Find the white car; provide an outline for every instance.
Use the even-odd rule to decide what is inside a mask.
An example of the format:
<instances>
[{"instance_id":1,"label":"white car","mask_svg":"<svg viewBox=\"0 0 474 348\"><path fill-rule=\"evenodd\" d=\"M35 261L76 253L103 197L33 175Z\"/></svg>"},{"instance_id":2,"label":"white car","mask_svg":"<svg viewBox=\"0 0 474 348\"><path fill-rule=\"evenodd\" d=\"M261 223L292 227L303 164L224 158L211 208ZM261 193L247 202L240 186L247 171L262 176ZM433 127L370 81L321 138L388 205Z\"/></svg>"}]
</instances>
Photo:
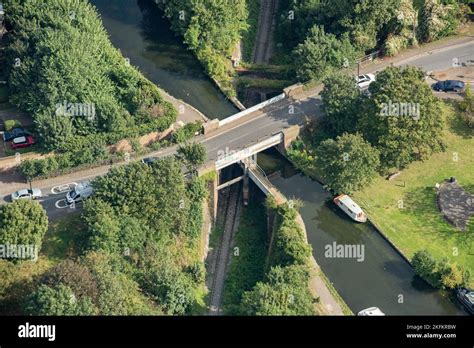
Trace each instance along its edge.
<instances>
[{"instance_id":1,"label":"white car","mask_svg":"<svg viewBox=\"0 0 474 348\"><path fill-rule=\"evenodd\" d=\"M13 201L21 199L26 199L33 200L42 198L42 193L40 189L25 189L14 192L11 196L12 200Z\"/></svg>"},{"instance_id":2,"label":"white car","mask_svg":"<svg viewBox=\"0 0 474 348\"><path fill-rule=\"evenodd\" d=\"M360 316L385 316L385 314L377 307L371 307L361 311L356 315Z\"/></svg>"},{"instance_id":3,"label":"white car","mask_svg":"<svg viewBox=\"0 0 474 348\"><path fill-rule=\"evenodd\" d=\"M356 83L358 88L360 89L364 89L368 88L371 83L375 81L375 79L376 79L374 74L363 74L365 75L360 75L356 77Z\"/></svg>"}]
</instances>

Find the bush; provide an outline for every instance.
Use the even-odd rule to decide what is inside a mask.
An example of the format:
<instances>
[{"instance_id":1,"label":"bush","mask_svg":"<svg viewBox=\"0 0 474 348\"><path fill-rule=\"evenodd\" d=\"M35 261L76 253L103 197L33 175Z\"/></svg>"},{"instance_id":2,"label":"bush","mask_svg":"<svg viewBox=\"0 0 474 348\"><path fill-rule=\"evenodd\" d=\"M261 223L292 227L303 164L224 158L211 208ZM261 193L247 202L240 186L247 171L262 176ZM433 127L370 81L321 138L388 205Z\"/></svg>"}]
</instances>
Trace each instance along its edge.
<instances>
[{"instance_id":1,"label":"bush","mask_svg":"<svg viewBox=\"0 0 474 348\"><path fill-rule=\"evenodd\" d=\"M453 289L462 285L466 286L469 282L471 276L470 271L449 262L449 261L446 257L439 262L435 261L431 254L426 250L420 250L415 253L412 259L412 265L416 273L433 287L438 288Z\"/></svg>"}]
</instances>

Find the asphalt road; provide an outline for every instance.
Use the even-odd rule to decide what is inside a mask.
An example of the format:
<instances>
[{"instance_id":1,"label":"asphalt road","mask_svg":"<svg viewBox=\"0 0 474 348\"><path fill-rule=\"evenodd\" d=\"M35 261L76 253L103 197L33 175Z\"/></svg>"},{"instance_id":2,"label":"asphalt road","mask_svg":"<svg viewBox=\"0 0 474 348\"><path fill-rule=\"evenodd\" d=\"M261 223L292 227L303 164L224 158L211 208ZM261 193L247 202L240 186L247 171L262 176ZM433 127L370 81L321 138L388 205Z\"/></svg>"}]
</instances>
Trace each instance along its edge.
<instances>
[{"instance_id":1,"label":"asphalt road","mask_svg":"<svg viewBox=\"0 0 474 348\"><path fill-rule=\"evenodd\" d=\"M312 95L305 99L291 102L286 99L255 112L245 119L234 123L206 136L200 136L195 139L206 147L209 161L217 159L219 152L224 153L241 150L253 144L263 140L279 132L283 129L297 124L301 124L308 118L321 116L320 106L321 102L319 95ZM53 220L75 210L63 206L65 192L58 192L56 186L82 182L103 175L109 171L110 166L105 166L96 169L77 173L48 180L35 182L33 186L42 190L44 198L40 201L47 211L49 217ZM427 71L445 70L453 66L453 59L457 58L459 63L474 59L474 39L466 44L449 47L409 58L394 65L411 65L419 67ZM146 157L161 157L175 154L176 147L171 147L148 155ZM7 185L0 192L2 196L22 187L10 185L11 191L6 192ZM1 199L0 204L8 202L8 195ZM76 209L80 209L80 205L76 205ZM23 188L28 186L23 184Z\"/></svg>"}]
</instances>

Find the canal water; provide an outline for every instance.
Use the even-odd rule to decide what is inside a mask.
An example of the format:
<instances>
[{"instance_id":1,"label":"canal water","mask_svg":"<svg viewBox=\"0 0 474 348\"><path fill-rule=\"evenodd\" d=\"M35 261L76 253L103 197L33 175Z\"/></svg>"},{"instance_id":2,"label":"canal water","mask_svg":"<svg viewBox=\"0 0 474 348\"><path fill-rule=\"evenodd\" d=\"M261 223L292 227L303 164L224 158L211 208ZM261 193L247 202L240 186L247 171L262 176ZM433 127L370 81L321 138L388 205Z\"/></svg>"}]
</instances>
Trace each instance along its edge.
<instances>
[{"instance_id":1,"label":"canal water","mask_svg":"<svg viewBox=\"0 0 474 348\"><path fill-rule=\"evenodd\" d=\"M319 183L297 172L291 164L274 150L263 155L259 154L259 164L265 168L275 168L278 162L279 173L268 176L272 183L290 199L298 199L304 202L300 212L305 223L309 242L312 246L314 257L341 296L355 313L363 309L374 306L378 307L388 315L453 315L464 314L463 310L450 300L444 292L434 290L416 275L411 267L379 234L370 224L360 224L353 222L332 203L331 196ZM337 245L357 245L364 246L364 259L360 262L355 258L330 258L325 256L326 246L332 246Z\"/></svg>"},{"instance_id":2,"label":"canal water","mask_svg":"<svg viewBox=\"0 0 474 348\"><path fill-rule=\"evenodd\" d=\"M133 65L138 67L146 77L174 97L182 100L196 108L208 117L222 119L239 111L235 106L228 101L204 72L202 66L194 56L171 30L169 21L163 18L153 1L145 0L91 0L101 15L104 25L110 36L112 42Z\"/></svg>"}]
</instances>

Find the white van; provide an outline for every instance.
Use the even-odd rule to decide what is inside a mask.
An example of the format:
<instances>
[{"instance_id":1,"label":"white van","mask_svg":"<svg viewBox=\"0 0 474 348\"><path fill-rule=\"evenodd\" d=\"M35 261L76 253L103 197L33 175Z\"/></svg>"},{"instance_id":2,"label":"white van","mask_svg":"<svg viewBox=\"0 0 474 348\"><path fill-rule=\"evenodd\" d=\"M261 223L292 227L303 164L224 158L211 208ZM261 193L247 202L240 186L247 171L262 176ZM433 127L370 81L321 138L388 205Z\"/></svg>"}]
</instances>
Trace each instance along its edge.
<instances>
[{"instance_id":1,"label":"white van","mask_svg":"<svg viewBox=\"0 0 474 348\"><path fill-rule=\"evenodd\" d=\"M93 194L93 187L91 186L89 182L85 182L78 184L75 188L67 193L66 198L67 203L70 204L76 203L85 199L89 197Z\"/></svg>"}]
</instances>

